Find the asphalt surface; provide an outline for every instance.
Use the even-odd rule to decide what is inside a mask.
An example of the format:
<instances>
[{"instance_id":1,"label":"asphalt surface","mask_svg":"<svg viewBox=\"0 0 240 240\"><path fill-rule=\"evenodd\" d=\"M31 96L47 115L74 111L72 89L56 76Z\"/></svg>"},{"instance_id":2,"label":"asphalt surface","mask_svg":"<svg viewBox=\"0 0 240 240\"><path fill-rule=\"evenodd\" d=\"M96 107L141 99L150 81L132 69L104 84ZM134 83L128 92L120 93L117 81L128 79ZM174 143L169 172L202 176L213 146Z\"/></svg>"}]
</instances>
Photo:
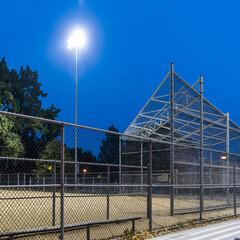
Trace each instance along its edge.
<instances>
[{"instance_id":1,"label":"asphalt surface","mask_svg":"<svg viewBox=\"0 0 240 240\"><path fill-rule=\"evenodd\" d=\"M226 222L218 223L204 227L194 228L190 230L181 231L176 233L168 234L155 238L152 239L157 240L181 240L212 240L240 240L240 220L238 219L236 220L231 220Z\"/></svg>"}]
</instances>

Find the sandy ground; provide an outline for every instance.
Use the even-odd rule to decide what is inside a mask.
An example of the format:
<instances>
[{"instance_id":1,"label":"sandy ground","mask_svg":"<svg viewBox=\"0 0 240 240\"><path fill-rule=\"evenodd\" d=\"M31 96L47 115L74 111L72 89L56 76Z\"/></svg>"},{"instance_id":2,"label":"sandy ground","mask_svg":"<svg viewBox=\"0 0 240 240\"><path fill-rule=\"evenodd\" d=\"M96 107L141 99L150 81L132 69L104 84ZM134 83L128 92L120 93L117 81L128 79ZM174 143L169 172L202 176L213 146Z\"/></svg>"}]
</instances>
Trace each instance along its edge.
<instances>
[{"instance_id":1,"label":"sandy ground","mask_svg":"<svg viewBox=\"0 0 240 240\"><path fill-rule=\"evenodd\" d=\"M35 228L43 228L52 226L53 222L53 199L51 198L12 199L12 198L31 197L52 197L52 192L41 192L25 190L26 191L14 190L0 190L0 233L5 232L23 230ZM85 194L79 195L67 193L64 202L64 220L66 225L86 222L106 220L107 216L107 197L99 195L89 195ZM148 229L147 208L147 196L110 196L110 219L134 217L142 217L143 219L136 222L136 230ZM183 222L187 222L191 219L199 219L199 213L183 214L170 216L170 199L167 197L152 197L153 219L153 228L158 228ZM103 225L100 227L95 227L91 229L91 239L104 239L112 236L122 234L127 229L131 229L131 222L119 224ZM175 209L196 208L199 206L199 199L193 199L189 198L175 198L174 204ZM233 207L221 210L203 212L203 218L205 219L229 215L233 215ZM85 239L86 235L86 229L81 230L66 232L65 239ZM60 197L56 198L55 224L60 225ZM209 199L204 201L204 205L209 206L225 204L227 202ZM34 239L58 239L60 234L35 236ZM24 239L33 239L31 237ZM59 196L59 192L55 195ZM240 212L238 208L238 213Z\"/></svg>"}]
</instances>

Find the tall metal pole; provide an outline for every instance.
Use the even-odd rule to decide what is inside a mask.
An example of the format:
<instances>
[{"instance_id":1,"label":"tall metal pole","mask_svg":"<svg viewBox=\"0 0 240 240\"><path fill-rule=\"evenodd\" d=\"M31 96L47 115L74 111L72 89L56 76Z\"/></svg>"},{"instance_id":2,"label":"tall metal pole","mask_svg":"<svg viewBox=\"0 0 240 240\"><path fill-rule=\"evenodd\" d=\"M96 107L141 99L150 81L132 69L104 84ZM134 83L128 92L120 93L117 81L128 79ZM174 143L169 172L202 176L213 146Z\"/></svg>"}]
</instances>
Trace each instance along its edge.
<instances>
[{"instance_id":1,"label":"tall metal pole","mask_svg":"<svg viewBox=\"0 0 240 240\"><path fill-rule=\"evenodd\" d=\"M77 163L77 127L75 127L75 177L74 175L75 182L76 186L77 184L77 179L78 171L79 167ZM76 83L75 96L75 124L77 124L77 47L76 49L76 80L75 78Z\"/></svg>"},{"instance_id":2,"label":"tall metal pole","mask_svg":"<svg viewBox=\"0 0 240 240\"><path fill-rule=\"evenodd\" d=\"M200 82L199 80L200 88L200 221L202 221L203 205L203 173L204 175L203 170L203 77L204 76L200 75Z\"/></svg>"},{"instance_id":3,"label":"tall metal pole","mask_svg":"<svg viewBox=\"0 0 240 240\"><path fill-rule=\"evenodd\" d=\"M170 168L171 182L170 197L170 215L173 216L174 212L174 171L174 68L173 63L170 63L170 139L171 143L170 148Z\"/></svg>"},{"instance_id":4,"label":"tall metal pole","mask_svg":"<svg viewBox=\"0 0 240 240\"><path fill-rule=\"evenodd\" d=\"M226 177L227 179L226 178L227 190L227 202L228 208L230 203L229 196L229 182L230 184L229 177L229 114L227 111L226 116L226 154L227 160L226 158L227 162L226 161L227 165L227 172Z\"/></svg>"}]
</instances>

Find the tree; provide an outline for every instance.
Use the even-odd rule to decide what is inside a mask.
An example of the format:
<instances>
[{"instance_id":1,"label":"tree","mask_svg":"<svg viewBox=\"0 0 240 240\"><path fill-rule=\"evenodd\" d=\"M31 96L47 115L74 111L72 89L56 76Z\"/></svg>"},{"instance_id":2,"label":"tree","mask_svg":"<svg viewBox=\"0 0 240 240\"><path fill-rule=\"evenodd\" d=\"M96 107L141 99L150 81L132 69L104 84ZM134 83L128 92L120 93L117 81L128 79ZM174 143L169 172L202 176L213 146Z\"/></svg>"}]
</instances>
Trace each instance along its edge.
<instances>
[{"instance_id":1,"label":"tree","mask_svg":"<svg viewBox=\"0 0 240 240\"><path fill-rule=\"evenodd\" d=\"M0 114L0 135L1 155L3 156L14 157L18 157L22 155L24 152L24 147L22 143L21 142L20 138L17 134L13 133L12 128L13 130L14 125L13 121L11 121L5 116L1 116Z\"/></svg>"},{"instance_id":2,"label":"tree","mask_svg":"<svg viewBox=\"0 0 240 240\"><path fill-rule=\"evenodd\" d=\"M12 91L14 89L12 89L13 87L11 79L15 72L10 73L8 68L6 64L5 58L1 58L3 59L0 62L0 107L1 111L5 111L9 109L9 107L11 107L13 111L17 111L18 109L17 103L14 98Z\"/></svg>"},{"instance_id":3,"label":"tree","mask_svg":"<svg viewBox=\"0 0 240 240\"><path fill-rule=\"evenodd\" d=\"M12 157L21 157L24 153L24 148L23 144L22 144L19 136L12 131L14 124L10 119L5 116L0 116L0 148L1 156ZM16 161L11 160L11 161L5 159L0 161L1 171L2 172L9 172L10 168L12 172L18 165Z\"/></svg>"},{"instance_id":4,"label":"tree","mask_svg":"<svg viewBox=\"0 0 240 240\"><path fill-rule=\"evenodd\" d=\"M32 71L28 65L25 69L21 66L19 73L15 69L9 71L4 57L0 62L0 110L5 111L46 118L53 119L57 117L60 110L52 106L46 109L42 108L42 99L47 97L47 93L44 93L41 88L41 84L38 81L38 76L37 71ZM51 141L60 135L60 130L59 126L38 121L33 121L25 119L6 117L4 120L8 127L8 129L4 128L2 130L2 142L7 142L8 140L6 131L11 131L14 142L20 141L23 146L24 151L17 151L14 153L18 156L21 152L22 157L29 158L39 158L40 153L45 149L47 143ZM33 162L23 163L20 168L16 168L15 171L18 172L22 169L21 171L26 171L23 166L25 163L28 170L34 169L37 165ZM7 154L6 150L0 149L0 155ZM7 148L12 149L9 144ZM19 144L15 143L14 145L19 146ZM16 138L17 135L20 139Z\"/></svg>"},{"instance_id":5,"label":"tree","mask_svg":"<svg viewBox=\"0 0 240 240\"><path fill-rule=\"evenodd\" d=\"M56 109L53 105L47 109L42 108L42 104L41 99L46 98L47 94L41 90L41 85L38 81L38 76L37 71L32 72L28 65L25 70L21 65L20 74L15 74L15 78L12 78L13 83L13 94L14 98L18 105L18 113L28 115L46 118L51 119L55 119L60 111L60 109ZM36 121L31 121L22 119L19 125L18 133L21 137L26 147L26 152L25 157L32 157L37 158L42 151L45 147L47 143L58 136L59 136L60 132L59 126L47 123ZM12 111L11 106L9 111Z\"/></svg>"},{"instance_id":6,"label":"tree","mask_svg":"<svg viewBox=\"0 0 240 240\"><path fill-rule=\"evenodd\" d=\"M80 147L78 147L77 150L77 161L80 162L88 162L93 163L95 162L96 164L96 156L90 151L89 150L85 151ZM69 150L71 158L74 159L75 159L75 148L70 148Z\"/></svg>"},{"instance_id":7,"label":"tree","mask_svg":"<svg viewBox=\"0 0 240 240\"><path fill-rule=\"evenodd\" d=\"M119 159L119 135L112 134L108 133L105 133L105 138L102 142L100 147L100 151L98 155L98 161L105 163L115 164L118 163ZM118 129L116 129L113 125L109 127L108 130L114 132L119 132Z\"/></svg>"},{"instance_id":8,"label":"tree","mask_svg":"<svg viewBox=\"0 0 240 240\"><path fill-rule=\"evenodd\" d=\"M79 167L80 165L79 173L81 173L82 169L88 168L88 171L92 171L94 170L94 166L89 165L86 163L96 163L96 156L90 151L89 150L85 151L82 148L78 147L77 150L77 162L80 163ZM69 151L72 161L75 161L75 148L70 148ZM87 164L82 164L85 163ZM74 173L74 170L73 171Z\"/></svg>"},{"instance_id":9,"label":"tree","mask_svg":"<svg viewBox=\"0 0 240 240\"><path fill-rule=\"evenodd\" d=\"M40 158L44 160L61 160L61 155L60 142L55 138L47 144L45 148L40 155ZM50 173L53 171L53 167L54 163L41 161L43 162L40 162L40 161L36 163L37 169L33 172L42 174L45 173ZM64 161L73 161L69 150L67 146L65 144L64 149ZM75 164L67 164L65 167L65 173L69 172L73 172L74 167L73 165ZM59 172L60 172L60 163L56 164L56 171Z\"/></svg>"}]
</instances>

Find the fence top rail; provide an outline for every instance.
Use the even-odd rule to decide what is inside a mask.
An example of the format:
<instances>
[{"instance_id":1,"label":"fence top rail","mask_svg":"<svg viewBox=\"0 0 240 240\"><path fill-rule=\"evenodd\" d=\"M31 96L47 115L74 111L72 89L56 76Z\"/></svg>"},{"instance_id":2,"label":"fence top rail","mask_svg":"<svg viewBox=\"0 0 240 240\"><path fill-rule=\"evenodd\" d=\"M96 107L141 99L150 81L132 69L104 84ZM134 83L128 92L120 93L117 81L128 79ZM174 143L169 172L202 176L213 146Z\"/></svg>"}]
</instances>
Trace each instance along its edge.
<instances>
[{"instance_id":1,"label":"fence top rail","mask_svg":"<svg viewBox=\"0 0 240 240\"><path fill-rule=\"evenodd\" d=\"M199 149L203 149L201 150L216 152L226 154L226 152L217 150L211 150L207 148L201 148L197 146L188 145L179 143L173 143L161 140L154 138L138 136L127 134L100 129L98 128L90 127L82 125L74 124L61 121L48 119L37 117L21 114L13 113L4 111L0 111L0 114L5 115L22 118L39 121L51 123L59 125L63 125L68 126L85 129L95 131L111 134L120 136L122 137L126 137L139 140L139 141L160 143L163 144L172 145L186 148ZM235 154L230 152L229 154L240 157L240 154Z\"/></svg>"},{"instance_id":2,"label":"fence top rail","mask_svg":"<svg viewBox=\"0 0 240 240\"><path fill-rule=\"evenodd\" d=\"M27 119L40 121L45 122L57 124L61 125L63 122L55 120L49 119L38 117L32 116L21 114L9 112L4 111L0 111L0 114L5 115L16 117L24 118Z\"/></svg>"},{"instance_id":3,"label":"fence top rail","mask_svg":"<svg viewBox=\"0 0 240 240\"><path fill-rule=\"evenodd\" d=\"M149 185L145 184L64 184L64 187L83 187L85 188L90 187L103 188L101 187L109 188L114 187L112 188L131 187L149 187ZM33 184L35 185L0 185L0 189L11 188L44 188L42 187L48 188L59 187L59 188L63 185L59 184L35 184L37 185Z\"/></svg>"},{"instance_id":4,"label":"fence top rail","mask_svg":"<svg viewBox=\"0 0 240 240\"><path fill-rule=\"evenodd\" d=\"M16 117L39 121L51 123L60 125L63 124L63 125L75 127L80 128L97 131L111 134L128 137L144 140L147 141L152 139L150 138L146 138L139 136L130 135L124 134L117 132L115 132L107 130L100 129L98 128L90 127L82 125L75 124L69 123L62 121L48 119L32 116L21 114L13 113L4 111L0 111L0 114Z\"/></svg>"},{"instance_id":5,"label":"fence top rail","mask_svg":"<svg viewBox=\"0 0 240 240\"><path fill-rule=\"evenodd\" d=\"M88 187L104 188L127 188L138 187L145 188L150 186L151 185L143 184L64 184L65 187L85 187L83 188L87 187L90 188Z\"/></svg>"},{"instance_id":6,"label":"fence top rail","mask_svg":"<svg viewBox=\"0 0 240 240\"><path fill-rule=\"evenodd\" d=\"M45 187L46 188L61 187L61 184L37 184L35 185L0 185L0 189L9 188L41 188Z\"/></svg>"},{"instance_id":7,"label":"fence top rail","mask_svg":"<svg viewBox=\"0 0 240 240\"><path fill-rule=\"evenodd\" d=\"M78 162L68 161L64 161L65 164L69 164L86 165L90 165L110 167L115 167L130 168L143 169L147 169L147 166L132 165L120 164L122 165L118 164L103 163L99 162L100 163L92 162ZM41 159L30 158L26 158L10 157L0 156L0 160L8 160L29 161L42 162L57 163L61 163L61 160L57 160Z\"/></svg>"}]
</instances>

